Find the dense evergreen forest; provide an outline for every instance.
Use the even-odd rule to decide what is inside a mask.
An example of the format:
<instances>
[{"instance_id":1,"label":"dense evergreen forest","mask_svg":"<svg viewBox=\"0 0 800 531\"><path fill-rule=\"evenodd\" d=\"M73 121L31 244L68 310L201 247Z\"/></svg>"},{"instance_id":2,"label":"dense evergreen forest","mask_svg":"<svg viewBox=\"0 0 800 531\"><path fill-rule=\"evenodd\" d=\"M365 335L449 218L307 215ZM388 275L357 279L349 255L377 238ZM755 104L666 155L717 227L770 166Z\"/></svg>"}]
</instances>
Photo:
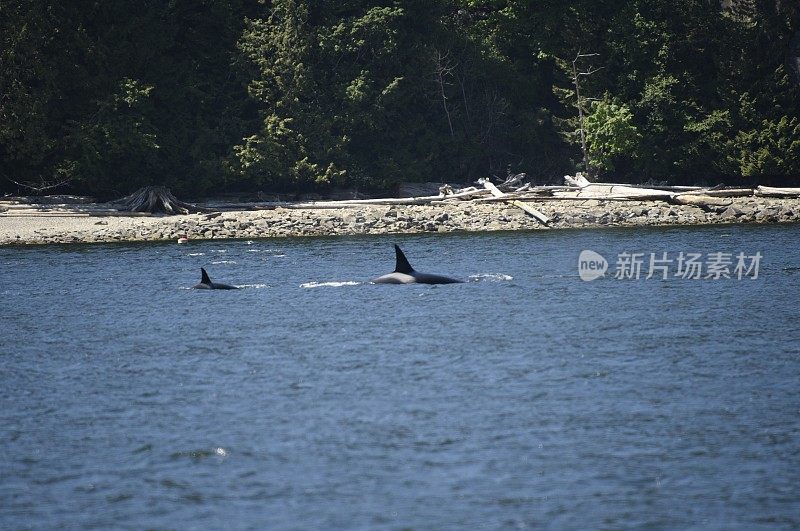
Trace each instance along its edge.
<instances>
[{"instance_id":1,"label":"dense evergreen forest","mask_svg":"<svg viewBox=\"0 0 800 531\"><path fill-rule=\"evenodd\" d=\"M800 4L795 0L465 0L82 0L0 0L0 192L72 192L117 197L146 184L164 184L189 197L236 191L324 191L335 186L385 191L398 181L443 181L466 183L483 176L525 171L539 183L558 181L566 173L587 169L604 180L683 183L775 183L800 185ZM582 149L578 107L584 116L586 157Z\"/></svg>"}]
</instances>

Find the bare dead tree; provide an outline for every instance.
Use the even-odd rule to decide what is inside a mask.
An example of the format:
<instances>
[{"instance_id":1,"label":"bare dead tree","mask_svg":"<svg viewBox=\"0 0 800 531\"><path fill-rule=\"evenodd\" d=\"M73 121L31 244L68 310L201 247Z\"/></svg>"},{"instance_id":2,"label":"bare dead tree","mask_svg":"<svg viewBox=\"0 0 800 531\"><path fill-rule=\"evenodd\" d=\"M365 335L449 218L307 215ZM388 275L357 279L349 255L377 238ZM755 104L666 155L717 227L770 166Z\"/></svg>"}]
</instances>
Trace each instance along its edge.
<instances>
[{"instance_id":1,"label":"bare dead tree","mask_svg":"<svg viewBox=\"0 0 800 531\"><path fill-rule=\"evenodd\" d=\"M790 73L792 80L796 85L800 86L800 23L794 30L789 42L789 50L787 54L785 62L787 69Z\"/></svg>"},{"instance_id":2,"label":"bare dead tree","mask_svg":"<svg viewBox=\"0 0 800 531\"><path fill-rule=\"evenodd\" d=\"M579 51L572 63L573 85L574 83L576 98L576 105L579 117L579 130L585 170L591 175L591 170L590 159L586 141L586 135L585 133L583 100L580 94L580 83L581 77L586 77L592 75L604 67L592 68L590 64L586 70L579 70L578 63L584 58L600 56L596 53L582 54Z\"/></svg>"},{"instance_id":3,"label":"bare dead tree","mask_svg":"<svg viewBox=\"0 0 800 531\"><path fill-rule=\"evenodd\" d=\"M489 143L492 137L493 130L500 120L507 107L507 103L500 95L496 87L484 87L484 111L481 115L477 133L479 142L482 146Z\"/></svg>"},{"instance_id":4,"label":"bare dead tree","mask_svg":"<svg viewBox=\"0 0 800 531\"><path fill-rule=\"evenodd\" d=\"M73 176L65 177L58 177L48 180L40 180L39 182L25 181L18 181L7 176L5 176L6 180L21 188L29 190L37 194L50 190L60 188L69 184L73 180Z\"/></svg>"},{"instance_id":5,"label":"bare dead tree","mask_svg":"<svg viewBox=\"0 0 800 531\"><path fill-rule=\"evenodd\" d=\"M438 85L442 103L447 119L451 136L454 137L454 129L449 108L448 109L447 97L445 87L447 85L446 78L452 75L455 65L449 59L450 52L443 54L437 49L434 52L434 57L436 81Z\"/></svg>"},{"instance_id":6,"label":"bare dead tree","mask_svg":"<svg viewBox=\"0 0 800 531\"><path fill-rule=\"evenodd\" d=\"M468 127L471 126L471 118L469 104L465 87L466 83L466 75L462 72L460 73L456 73L456 78L458 81L462 96L462 100L464 105L465 117Z\"/></svg>"}]
</instances>

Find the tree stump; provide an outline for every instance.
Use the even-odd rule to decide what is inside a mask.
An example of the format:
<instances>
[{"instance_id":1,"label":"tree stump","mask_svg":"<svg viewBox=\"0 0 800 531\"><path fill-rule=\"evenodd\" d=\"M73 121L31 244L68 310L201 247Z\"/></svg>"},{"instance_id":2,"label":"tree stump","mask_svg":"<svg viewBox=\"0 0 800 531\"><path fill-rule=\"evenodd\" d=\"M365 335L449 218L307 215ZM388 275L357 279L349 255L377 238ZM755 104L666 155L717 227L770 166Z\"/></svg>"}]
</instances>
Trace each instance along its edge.
<instances>
[{"instance_id":1,"label":"tree stump","mask_svg":"<svg viewBox=\"0 0 800 531\"><path fill-rule=\"evenodd\" d=\"M131 194L113 202L121 206L120 210L135 212L141 212L175 214L184 214L205 212L208 210L179 200L171 193L169 189L163 186L148 186L142 188Z\"/></svg>"}]
</instances>

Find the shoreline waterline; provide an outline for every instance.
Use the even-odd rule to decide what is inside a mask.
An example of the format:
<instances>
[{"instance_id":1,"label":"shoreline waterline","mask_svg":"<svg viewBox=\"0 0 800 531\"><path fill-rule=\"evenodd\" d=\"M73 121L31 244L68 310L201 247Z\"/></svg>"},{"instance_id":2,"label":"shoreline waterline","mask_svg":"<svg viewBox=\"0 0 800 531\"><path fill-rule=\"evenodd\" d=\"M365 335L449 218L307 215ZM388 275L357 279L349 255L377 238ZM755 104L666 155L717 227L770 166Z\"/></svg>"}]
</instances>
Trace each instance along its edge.
<instances>
[{"instance_id":1,"label":"shoreline waterline","mask_svg":"<svg viewBox=\"0 0 800 531\"><path fill-rule=\"evenodd\" d=\"M470 202L430 205L366 205L357 207L313 209L278 208L267 210L224 211L220 213L168 216L114 215L87 215L79 209L20 214L13 211L0 213L0 245L35 245L44 244L175 241L184 236L190 240L251 239L281 237L510 231L567 229L605 227L630 227L757 223L788 223L800 221L800 198L729 198L725 204L702 207L650 201L611 201L594 199L538 202L530 204L550 218L547 227L517 207L508 204Z\"/></svg>"}]
</instances>

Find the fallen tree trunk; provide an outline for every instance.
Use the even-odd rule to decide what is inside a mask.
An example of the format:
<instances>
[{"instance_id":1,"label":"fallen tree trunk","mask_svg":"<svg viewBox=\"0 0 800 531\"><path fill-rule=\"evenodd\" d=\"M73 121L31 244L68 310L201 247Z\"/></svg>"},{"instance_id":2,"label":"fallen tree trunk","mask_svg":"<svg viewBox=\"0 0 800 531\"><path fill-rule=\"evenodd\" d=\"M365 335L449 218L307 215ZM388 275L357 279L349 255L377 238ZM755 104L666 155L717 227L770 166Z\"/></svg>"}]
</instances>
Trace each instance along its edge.
<instances>
[{"instance_id":1,"label":"fallen tree trunk","mask_svg":"<svg viewBox=\"0 0 800 531\"><path fill-rule=\"evenodd\" d=\"M508 203L521 209L545 225L549 223L549 218L542 213L526 204L520 201L506 198L506 194L498 189L496 186L487 179L482 179L477 181L484 186L494 197L503 199Z\"/></svg>"},{"instance_id":2,"label":"fallen tree trunk","mask_svg":"<svg viewBox=\"0 0 800 531\"><path fill-rule=\"evenodd\" d=\"M752 196L755 191L751 188L708 188L704 189L701 189L679 193L680 196L699 195L714 197L741 197Z\"/></svg>"},{"instance_id":3,"label":"fallen tree trunk","mask_svg":"<svg viewBox=\"0 0 800 531\"><path fill-rule=\"evenodd\" d=\"M755 190L755 195L766 197L800 197L800 188L779 188L763 186L758 186Z\"/></svg>"},{"instance_id":4,"label":"fallen tree trunk","mask_svg":"<svg viewBox=\"0 0 800 531\"><path fill-rule=\"evenodd\" d=\"M673 192L655 189L635 188L624 185L616 185L612 186L596 184L591 184L578 190L558 192L558 191L553 192L552 197L559 199L577 199L616 200L668 200L673 194Z\"/></svg>"},{"instance_id":5,"label":"fallen tree trunk","mask_svg":"<svg viewBox=\"0 0 800 531\"><path fill-rule=\"evenodd\" d=\"M564 176L564 180L566 185L582 188L591 184L583 175L582 173L578 172L574 177L568 175Z\"/></svg>"},{"instance_id":6,"label":"fallen tree trunk","mask_svg":"<svg viewBox=\"0 0 800 531\"><path fill-rule=\"evenodd\" d=\"M705 190L706 188L698 186L683 186L653 185L618 183L603 183L599 182L597 183L590 183L590 186L605 187L618 187L623 186L628 188L639 189L665 191L684 192Z\"/></svg>"},{"instance_id":7,"label":"fallen tree trunk","mask_svg":"<svg viewBox=\"0 0 800 531\"><path fill-rule=\"evenodd\" d=\"M591 184L580 189L577 193L578 196L583 197L596 198L600 199L604 196L627 196L633 198L646 197L650 198L657 197L666 197L671 196L672 192L649 188L641 188L624 185L613 185Z\"/></svg>"},{"instance_id":8,"label":"fallen tree trunk","mask_svg":"<svg viewBox=\"0 0 800 531\"><path fill-rule=\"evenodd\" d=\"M514 196L510 198L500 198L492 197L475 199L474 201L478 203L491 202L500 202L514 200L525 202L534 201L538 202L547 201L577 201L584 202L592 200L597 201L620 201L624 202L639 201L668 201L671 196L658 195L652 196L638 196L614 195L598 197L594 197L573 195L546 195L529 194L525 195Z\"/></svg>"},{"instance_id":9,"label":"fallen tree trunk","mask_svg":"<svg viewBox=\"0 0 800 531\"><path fill-rule=\"evenodd\" d=\"M121 205L120 210L132 212L141 212L175 214L183 214L208 212L209 210L179 200L173 195L169 189L163 186L149 186L140 189L129 195L111 203Z\"/></svg>"},{"instance_id":10,"label":"fallen tree trunk","mask_svg":"<svg viewBox=\"0 0 800 531\"><path fill-rule=\"evenodd\" d=\"M367 206L371 206L412 205L418 205L427 204L435 200L442 200L446 196L430 196L411 198L396 198L374 199L357 200L335 201L318 201L299 203L289 203L278 205L284 208L306 209L313 208L340 208Z\"/></svg>"},{"instance_id":11,"label":"fallen tree trunk","mask_svg":"<svg viewBox=\"0 0 800 531\"><path fill-rule=\"evenodd\" d=\"M692 193L686 193L684 194L676 194L670 199L670 203L681 205L692 205L704 208L714 206L714 207L723 206L729 206L734 202L723 197Z\"/></svg>"},{"instance_id":12,"label":"fallen tree trunk","mask_svg":"<svg viewBox=\"0 0 800 531\"><path fill-rule=\"evenodd\" d=\"M392 206L393 205L420 205L433 203L435 201L451 200L477 196L486 194L486 190L474 188L475 189L449 194L441 194L434 196L428 196L404 198L391 198L336 201L318 201L302 203L281 205L286 208L308 209L309 208L340 208L376 205Z\"/></svg>"},{"instance_id":13,"label":"fallen tree trunk","mask_svg":"<svg viewBox=\"0 0 800 531\"><path fill-rule=\"evenodd\" d=\"M442 188L459 189L466 188L466 185L451 184L440 182L429 182L419 183L401 182L396 187L396 198L409 198L431 196L434 194L441 194Z\"/></svg>"},{"instance_id":14,"label":"fallen tree trunk","mask_svg":"<svg viewBox=\"0 0 800 531\"><path fill-rule=\"evenodd\" d=\"M680 186L635 184L617 183L590 182L579 172L574 176L564 175L565 185L571 188L585 188L590 186L599 187L624 187L650 190L682 192L687 191L702 190L704 187L694 186Z\"/></svg>"}]
</instances>

